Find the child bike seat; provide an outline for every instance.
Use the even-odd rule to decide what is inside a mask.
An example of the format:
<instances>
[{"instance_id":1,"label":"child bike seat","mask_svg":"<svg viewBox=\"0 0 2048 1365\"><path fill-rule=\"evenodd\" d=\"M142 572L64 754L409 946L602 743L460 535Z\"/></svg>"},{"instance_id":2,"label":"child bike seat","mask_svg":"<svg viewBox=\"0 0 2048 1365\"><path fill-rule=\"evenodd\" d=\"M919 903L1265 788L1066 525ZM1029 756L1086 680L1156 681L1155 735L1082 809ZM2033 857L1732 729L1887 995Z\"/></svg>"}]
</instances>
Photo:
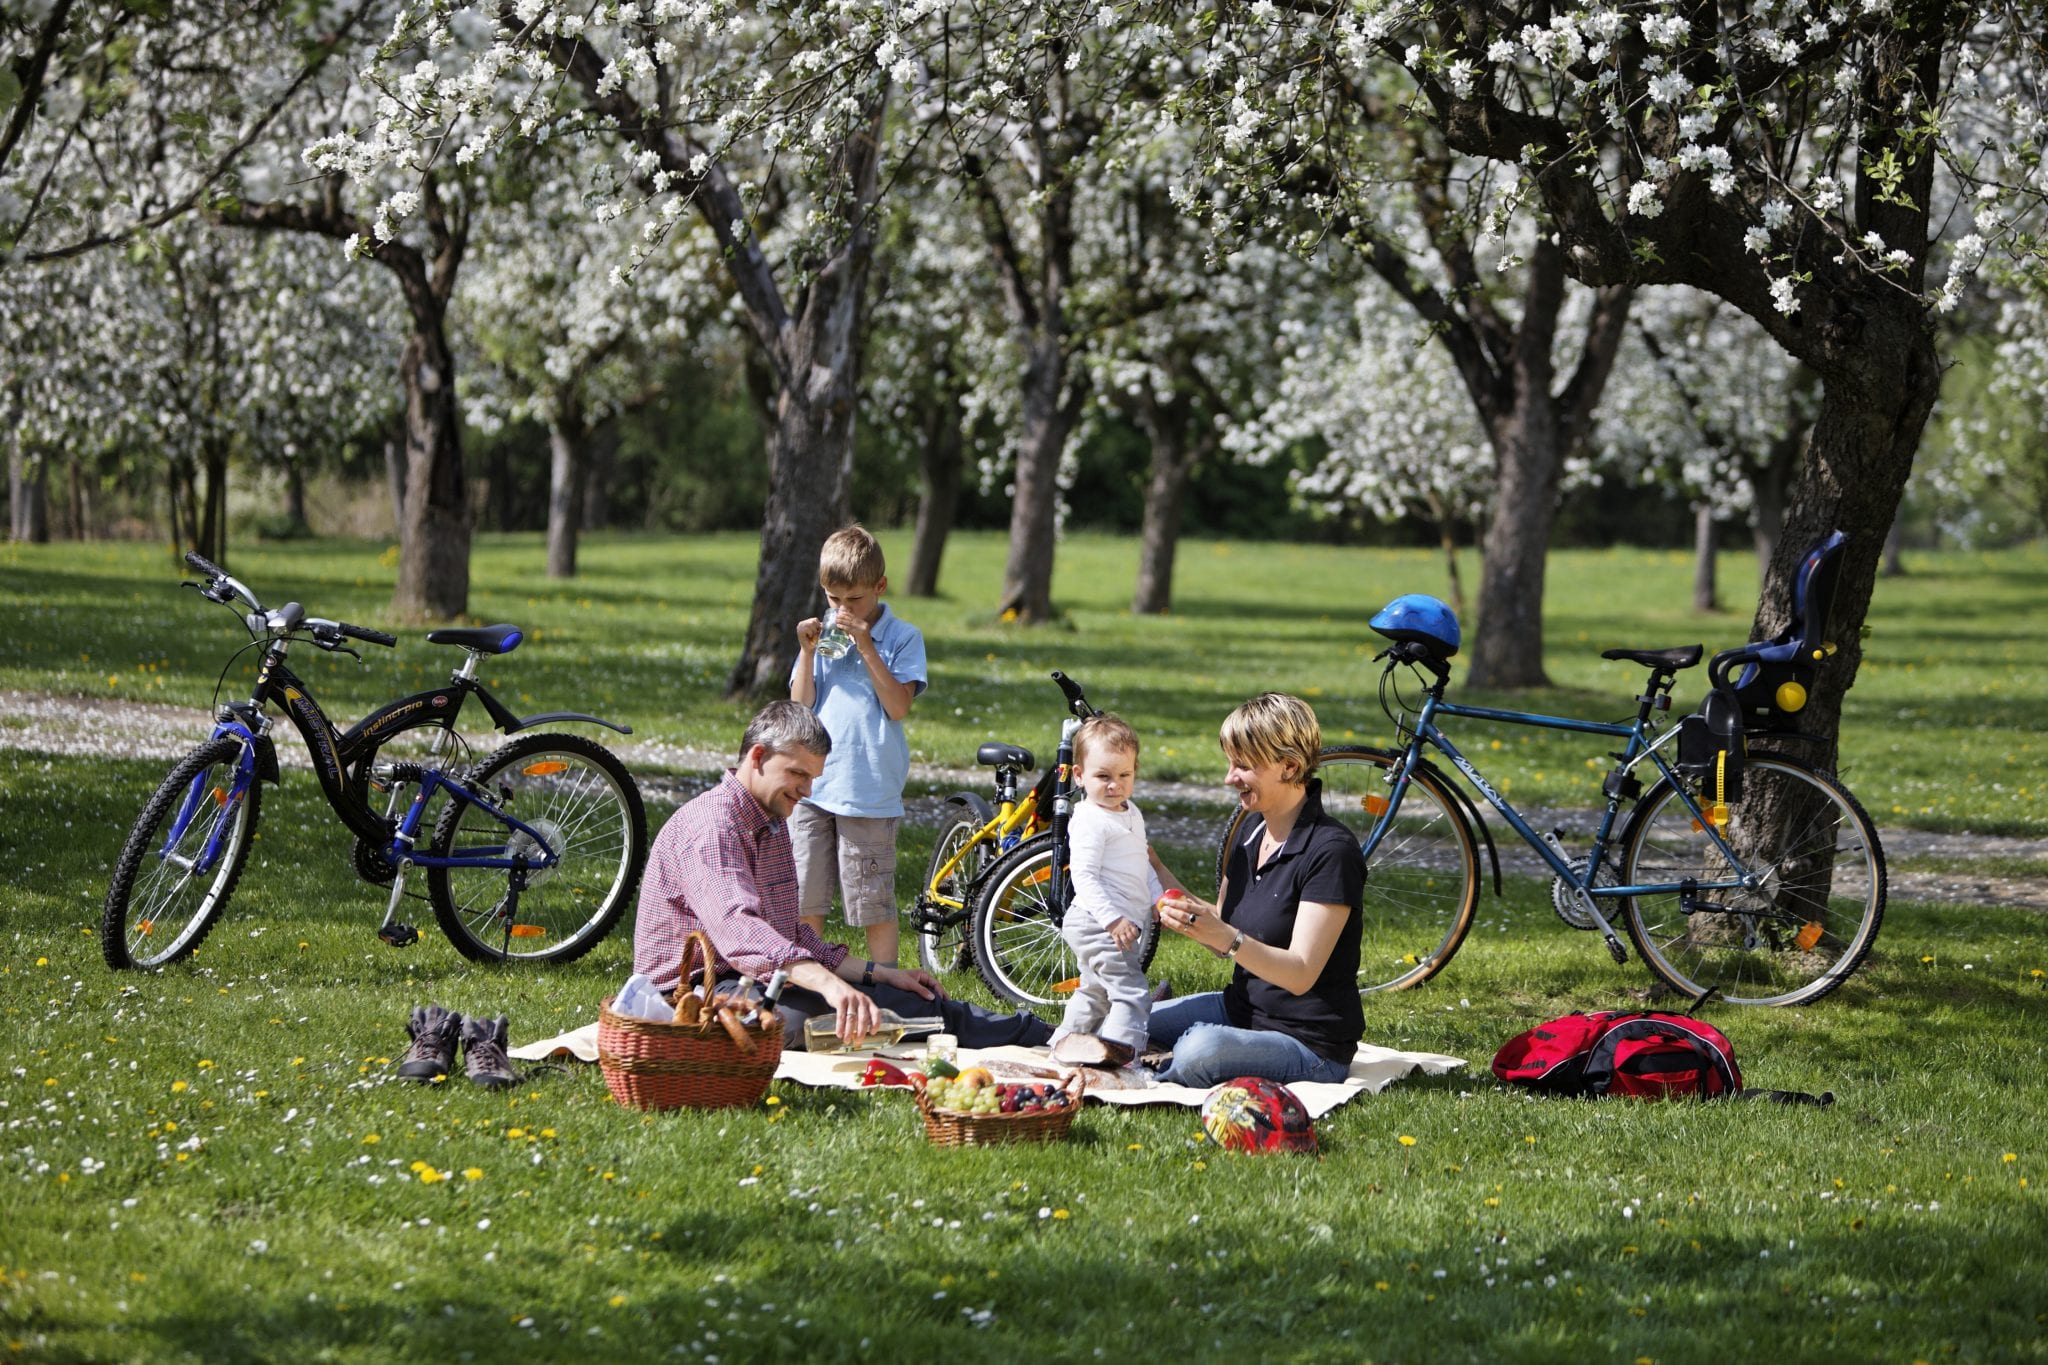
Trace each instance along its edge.
<instances>
[{"instance_id":1,"label":"child bike seat","mask_svg":"<svg viewBox=\"0 0 2048 1365\"><path fill-rule=\"evenodd\" d=\"M507 654L517 647L523 638L523 631L515 625L503 624L474 628L447 628L430 631L425 638L431 643L451 645L484 653L499 655Z\"/></svg>"},{"instance_id":2,"label":"child bike seat","mask_svg":"<svg viewBox=\"0 0 2048 1365\"><path fill-rule=\"evenodd\" d=\"M1036 767L1034 756L1029 750L1018 746L997 742L982 744L977 751L977 763L983 766L1023 770Z\"/></svg>"}]
</instances>

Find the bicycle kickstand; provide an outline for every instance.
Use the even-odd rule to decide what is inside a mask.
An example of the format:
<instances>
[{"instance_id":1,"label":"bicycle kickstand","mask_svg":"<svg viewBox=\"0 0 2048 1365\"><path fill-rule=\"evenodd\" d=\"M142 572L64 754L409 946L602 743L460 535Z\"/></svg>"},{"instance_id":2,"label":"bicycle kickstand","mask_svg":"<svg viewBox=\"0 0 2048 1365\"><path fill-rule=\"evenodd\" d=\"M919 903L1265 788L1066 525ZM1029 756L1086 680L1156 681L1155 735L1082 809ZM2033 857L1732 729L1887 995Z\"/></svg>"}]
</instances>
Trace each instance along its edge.
<instances>
[{"instance_id":1,"label":"bicycle kickstand","mask_svg":"<svg viewBox=\"0 0 2048 1365\"><path fill-rule=\"evenodd\" d=\"M406 879L413 865L410 861L401 859L397 864L385 916L377 931L378 938L387 945L396 948L408 947L417 943L421 936L415 926L396 920L397 906L403 896Z\"/></svg>"},{"instance_id":2,"label":"bicycle kickstand","mask_svg":"<svg viewBox=\"0 0 2048 1365\"><path fill-rule=\"evenodd\" d=\"M1624 964L1627 959L1627 951L1609 922L1600 912L1593 896L1583 888L1573 886L1572 890L1578 899L1580 907L1592 920L1602 934L1611 957L1617 965Z\"/></svg>"}]
</instances>

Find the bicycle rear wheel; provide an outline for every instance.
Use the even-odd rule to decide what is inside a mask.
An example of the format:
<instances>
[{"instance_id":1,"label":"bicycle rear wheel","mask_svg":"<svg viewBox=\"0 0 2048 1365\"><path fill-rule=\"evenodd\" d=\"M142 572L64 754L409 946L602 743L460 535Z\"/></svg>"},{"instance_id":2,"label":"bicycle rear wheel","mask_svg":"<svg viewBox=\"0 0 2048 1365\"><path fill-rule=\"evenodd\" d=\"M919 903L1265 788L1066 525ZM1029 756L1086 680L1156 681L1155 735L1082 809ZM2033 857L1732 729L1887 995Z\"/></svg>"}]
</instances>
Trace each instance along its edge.
<instances>
[{"instance_id":1,"label":"bicycle rear wheel","mask_svg":"<svg viewBox=\"0 0 2048 1365\"><path fill-rule=\"evenodd\" d=\"M637 887L647 853L646 817L639 789L618 759L600 745L578 736L544 733L512 740L468 776L467 783L505 812L536 831L561 857L555 867L533 870L515 900L508 870L483 867L429 868L427 889L441 927L461 954L478 961L566 962L586 954L614 927ZM467 800L454 798L436 828L431 853L444 858L468 851L502 848L505 856L538 853L533 840Z\"/></svg>"},{"instance_id":2,"label":"bicycle rear wheel","mask_svg":"<svg viewBox=\"0 0 2048 1365\"><path fill-rule=\"evenodd\" d=\"M246 864L260 811L261 783L253 781L238 797L233 794L243 747L240 741L223 736L201 745L177 764L146 803L117 858L104 908L100 934L103 956L112 969L160 967L193 953L219 918Z\"/></svg>"},{"instance_id":3,"label":"bicycle rear wheel","mask_svg":"<svg viewBox=\"0 0 2048 1365\"><path fill-rule=\"evenodd\" d=\"M1736 876L1727 855L1699 822L1670 779L1661 780L1640 800L1623 834L1622 879L1630 885L1697 883L1696 889L1630 897L1623 912L1628 933L1652 972L1675 989L1695 998L1710 989L1730 1004L1797 1006L1835 991L1867 956L1882 919L1888 878L1877 832L1856 799L1832 779L1787 756L1752 756L1744 763L1741 799L1733 804L1722 837L1751 875L1743 887L1716 888Z\"/></svg>"},{"instance_id":4,"label":"bicycle rear wheel","mask_svg":"<svg viewBox=\"0 0 2048 1365\"><path fill-rule=\"evenodd\" d=\"M1358 981L1361 994L1405 989L1429 980L1449 962L1470 930L1481 883L1477 839L1453 792L1425 770L1417 772L1390 830L1372 854L1364 890ZM1362 843L1386 809L1392 791L1387 783L1401 755L1359 746L1333 746L1323 749L1317 770L1325 813L1345 823ZM1250 816L1234 810L1225 825L1218 853L1218 881L1221 885L1233 849Z\"/></svg>"},{"instance_id":5,"label":"bicycle rear wheel","mask_svg":"<svg viewBox=\"0 0 2048 1365\"><path fill-rule=\"evenodd\" d=\"M981 884L973 905L974 965L991 990L1003 998L1026 1005L1064 1003L1079 985L1078 960L1060 933L1063 910L1054 906L1052 891L1053 836L1049 833L1025 841L995 863ZM1148 969L1157 950L1160 931L1156 916L1147 916L1142 963Z\"/></svg>"},{"instance_id":6,"label":"bicycle rear wheel","mask_svg":"<svg viewBox=\"0 0 2048 1365\"><path fill-rule=\"evenodd\" d=\"M987 801L976 794L962 792L948 798L939 833L913 913L914 929L920 966L934 975L969 969L973 964L971 895L974 887L993 860L995 840L973 843L977 833L995 817ZM940 872L958 856L958 862L942 881ZM933 901L935 894L958 904L944 904Z\"/></svg>"}]
</instances>

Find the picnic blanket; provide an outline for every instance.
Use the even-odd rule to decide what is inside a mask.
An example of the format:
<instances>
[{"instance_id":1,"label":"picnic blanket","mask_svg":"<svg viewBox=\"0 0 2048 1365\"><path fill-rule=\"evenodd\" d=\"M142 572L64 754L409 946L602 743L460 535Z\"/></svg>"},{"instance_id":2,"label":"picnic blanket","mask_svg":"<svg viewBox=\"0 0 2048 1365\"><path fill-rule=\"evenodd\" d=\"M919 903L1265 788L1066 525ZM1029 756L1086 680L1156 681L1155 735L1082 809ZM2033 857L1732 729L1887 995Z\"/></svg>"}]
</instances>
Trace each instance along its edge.
<instances>
[{"instance_id":1,"label":"picnic blanket","mask_svg":"<svg viewBox=\"0 0 2048 1365\"><path fill-rule=\"evenodd\" d=\"M1358 1095L1383 1090L1387 1085L1417 1071L1436 1076L1466 1066L1465 1059L1439 1054L1402 1051L1361 1043L1344 1082L1294 1084L1290 1087L1315 1119ZM859 1077L869 1059L879 1056L900 1064L923 1057L923 1044L912 1043L890 1048L829 1053L784 1051L775 1078L818 1088L859 1089ZM1110 1075L1109 1083L1097 1086L1093 1072L1087 1099L1118 1105L1174 1104L1197 1108L1209 1092L1204 1088L1157 1083L1142 1068L1128 1067ZM566 1056L591 1063L598 1059L597 1026L594 1022L564 1034L511 1047L508 1054L517 1059L536 1060ZM960 1065L987 1065L1000 1076L1008 1068L1028 1068L1051 1076L1069 1070L1054 1062L1045 1048L1000 1047L980 1050L960 1049Z\"/></svg>"}]
</instances>

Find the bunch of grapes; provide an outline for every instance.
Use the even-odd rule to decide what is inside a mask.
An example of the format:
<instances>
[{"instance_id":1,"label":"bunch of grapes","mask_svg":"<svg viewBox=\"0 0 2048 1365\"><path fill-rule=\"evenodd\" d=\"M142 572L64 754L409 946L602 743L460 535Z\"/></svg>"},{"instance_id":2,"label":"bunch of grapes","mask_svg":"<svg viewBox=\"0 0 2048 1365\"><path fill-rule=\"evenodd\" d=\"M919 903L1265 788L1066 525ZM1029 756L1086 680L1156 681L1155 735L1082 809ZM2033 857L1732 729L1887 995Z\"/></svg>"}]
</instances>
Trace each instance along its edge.
<instances>
[{"instance_id":1,"label":"bunch of grapes","mask_svg":"<svg viewBox=\"0 0 2048 1365\"><path fill-rule=\"evenodd\" d=\"M1000 1112L999 1088L993 1085L985 1086L969 1081L955 1078L932 1080L927 1093L934 1108L960 1113L989 1114Z\"/></svg>"},{"instance_id":2,"label":"bunch of grapes","mask_svg":"<svg viewBox=\"0 0 2048 1365\"><path fill-rule=\"evenodd\" d=\"M970 1114L1029 1113L1062 1108L1069 1102L1065 1089L1053 1084L981 1084L972 1079L932 1079L926 1095L934 1108L951 1112Z\"/></svg>"}]
</instances>

